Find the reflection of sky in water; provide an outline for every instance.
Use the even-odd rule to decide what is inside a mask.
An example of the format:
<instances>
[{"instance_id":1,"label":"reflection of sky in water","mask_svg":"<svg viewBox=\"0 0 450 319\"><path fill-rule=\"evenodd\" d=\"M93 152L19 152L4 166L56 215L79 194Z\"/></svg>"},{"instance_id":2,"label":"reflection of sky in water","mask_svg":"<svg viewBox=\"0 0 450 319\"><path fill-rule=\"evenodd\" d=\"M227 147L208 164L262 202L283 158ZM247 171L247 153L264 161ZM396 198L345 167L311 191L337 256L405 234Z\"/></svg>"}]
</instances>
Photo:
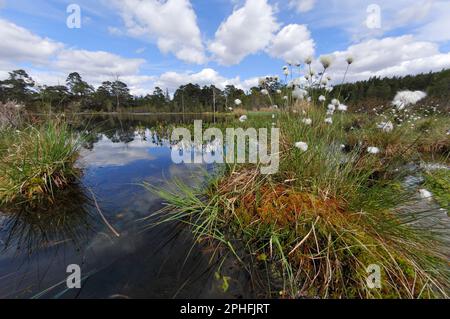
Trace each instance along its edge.
<instances>
[{"instance_id":1,"label":"reflection of sky in water","mask_svg":"<svg viewBox=\"0 0 450 319\"><path fill-rule=\"evenodd\" d=\"M145 141L136 140L127 144L123 143L112 143L104 137L95 145L95 149L83 151L83 158L82 162L87 164L88 167L118 166L124 166L138 160L151 160L156 159L150 154L149 147Z\"/></svg>"},{"instance_id":2,"label":"reflection of sky in water","mask_svg":"<svg viewBox=\"0 0 450 319\"><path fill-rule=\"evenodd\" d=\"M84 168L83 183L94 190L102 208L113 218L119 216L119 224L125 219L131 221L148 215L151 207L155 205L155 196L138 184L144 182L157 186L166 184L171 178L176 177L187 182L191 180L191 174L199 173L200 165L173 164L171 158L171 149L167 146L161 146L152 142L151 133L147 130L144 138L138 134L133 142L125 143L114 143L104 136L95 146L93 150L87 150L83 152L83 157L81 164Z\"/></svg>"},{"instance_id":3,"label":"reflection of sky in water","mask_svg":"<svg viewBox=\"0 0 450 319\"><path fill-rule=\"evenodd\" d=\"M88 279L79 297L98 297L105 298L115 294L127 294L132 297L172 297L189 276L204 278L198 282L192 282L193 288L188 285L180 292L180 296L214 296L216 289L204 283L214 277L212 272L205 271L208 267L207 258L202 258L202 253L196 250L192 251L193 259L181 267L193 244L190 234L184 234L170 226L164 226L142 233L143 224L137 221L161 208L161 200L138 184L145 181L155 186L167 185L169 180L174 177L191 184L203 169L201 165L172 164L170 146L164 142L160 145L154 143L151 131L147 129L144 134L135 134L134 139L126 143L113 140L102 134L91 150L83 150L81 159L78 165L83 168L82 187L89 187L94 193L102 212L107 219L121 234L121 238L115 238L101 220L92 202L88 209L94 220L93 229L84 240L73 245L70 240L63 235L51 245L26 257L11 244L6 251L0 252L0 297L31 297L51 286L57 286L38 297L75 297L74 293L64 291L65 267L70 263L80 264L83 272L94 273ZM3 245L8 235L8 229L0 229L0 244ZM0 215L0 221L8 218ZM86 205L79 203L80 209Z\"/></svg>"}]
</instances>

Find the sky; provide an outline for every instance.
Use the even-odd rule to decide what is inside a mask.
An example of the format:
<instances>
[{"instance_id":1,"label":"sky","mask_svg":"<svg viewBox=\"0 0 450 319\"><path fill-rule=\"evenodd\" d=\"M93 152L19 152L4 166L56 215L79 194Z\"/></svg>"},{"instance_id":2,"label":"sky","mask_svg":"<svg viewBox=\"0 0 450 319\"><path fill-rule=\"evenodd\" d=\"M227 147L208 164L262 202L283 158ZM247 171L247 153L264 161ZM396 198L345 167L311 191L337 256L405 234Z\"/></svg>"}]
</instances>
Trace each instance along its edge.
<instances>
[{"instance_id":1,"label":"sky","mask_svg":"<svg viewBox=\"0 0 450 319\"><path fill-rule=\"evenodd\" d=\"M306 57L314 57L313 67L319 71L319 56L329 56L333 62L328 73L336 84L342 80L346 67L345 59L351 55L354 59L347 76L348 81L364 80L374 76L400 76L450 68L450 0L399 0L393 1L355 0L68 0L0 0L0 79L5 79L11 70L23 68L41 85L63 84L68 74L77 70L88 83L98 86L101 82L118 78L128 84L133 94L144 95L152 92L156 86L173 91L181 85L191 82L201 85L213 84L221 88L230 83L245 90L257 85L259 76L282 75L282 67L288 63L302 63Z\"/></svg>"}]
</instances>

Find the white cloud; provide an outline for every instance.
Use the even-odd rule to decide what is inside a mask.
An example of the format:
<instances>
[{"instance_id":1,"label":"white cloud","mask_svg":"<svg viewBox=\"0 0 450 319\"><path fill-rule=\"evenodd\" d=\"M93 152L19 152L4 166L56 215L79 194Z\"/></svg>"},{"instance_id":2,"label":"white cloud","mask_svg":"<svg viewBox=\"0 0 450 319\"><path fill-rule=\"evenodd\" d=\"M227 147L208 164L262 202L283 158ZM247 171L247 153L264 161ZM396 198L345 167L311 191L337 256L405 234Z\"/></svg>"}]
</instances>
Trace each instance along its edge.
<instances>
[{"instance_id":1,"label":"white cloud","mask_svg":"<svg viewBox=\"0 0 450 319\"><path fill-rule=\"evenodd\" d=\"M136 74L139 70L140 66L146 61L142 59L132 59L124 58L108 52L100 51L92 51L67 49L69 50L64 50L59 53L53 66L60 70L71 72L77 71L77 72L88 75L105 75L114 76L118 75L120 76Z\"/></svg>"},{"instance_id":2,"label":"white cloud","mask_svg":"<svg viewBox=\"0 0 450 319\"><path fill-rule=\"evenodd\" d=\"M316 3L316 0L290 0L289 2L289 6L292 8L294 8L299 12L301 13L311 11L314 7Z\"/></svg>"},{"instance_id":3,"label":"white cloud","mask_svg":"<svg viewBox=\"0 0 450 319\"><path fill-rule=\"evenodd\" d=\"M444 68L450 68L450 53L441 53L437 44L425 41L417 41L413 35L406 35L404 36L368 40L355 45L350 46L347 50L335 52L332 54L334 61L330 71L336 82L341 80L347 66L345 59L349 56L353 56L355 61L351 66L347 79L350 81L362 80L377 76L381 77L402 76L410 74L416 74L424 72L439 71Z\"/></svg>"},{"instance_id":4,"label":"white cloud","mask_svg":"<svg viewBox=\"0 0 450 319\"><path fill-rule=\"evenodd\" d=\"M152 92L154 88L153 84L156 78L156 76L141 75L130 75L126 76L120 77L120 80L124 82L128 85L131 94L137 96L144 96Z\"/></svg>"},{"instance_id":5,"label":"white cloud","mask_svg":"<svg viewBox=\"0 0 450 319\"><path fill-rule=\"evenodd\" d=\"M195 13L189 0L169 0L165 1L151 0L146 1L134 0L114 0L113 3L119 9L128 33L132 36L149 40L155 40L159 49L164 53L172 53L179 59L187 62L200 64L206 62L200 30L197 24L197 18Z\"/></svg>"},{"instance_id":6,"label":"white cloud","mask_svg":"<svg viewBox=\"0 0 450 319\"><path fill-rule=\"evenodd\" d=\"M315 44L307 27L303 25L291 24L284 27L272 40L270 45L267 50L270 56L283 59L295 63L302 62L307 57L314 55L315 48Z\"/></svg>"},{"instance_id":7,"label":"white cloud","mask_svg":"<svg viewBox=\"0 0 450 319\"><path fill-rule=\"evenodd\" d=\"M8 78L8 72L16 68L22 68L22 63L28 63L32 65L25 68L38 84L45 84L49 85L64 84L67 76L70 72L79 72L84 79L94 86L100 85L102 81L111 80L118 76L123 80L128 80L130 89L133 94L140 94L144 92L150 92L150 82L154 77L139 75L140 68L146 61L142 59L129 59L109 52L81 50L66 48L64 44L37 35L26 29L8 21L0 19L0 79Z\"/></svg>"},{"instance_id":8,"label":"white cloud","mask_svg":"<svg viewBox=\"0 0 450 319\"><path fill-rule=\"evenodd\" d=\"M139 48L135 50L135 53L140 54L144 53L146 49L145 47L141 47L143 48Z\"/></svg>"},{"instance_id":9,"label":"white cloud","mask_svg":"<svg viewBox=\"0 0 450 319\"><path fill-rule=\"evenodd\" d=\"M21 62L43 63L47 62L49 58L58 52L63 46L63 44L51 40L47 38L43 38L34 34L28 30L3 19L0 19L0 60L8 61Z\"/></svg>"},{"instance_id":10,"label":"white cloud","mask_svg":"<svg viewBox=\"0 0 450 319\"><path fill-rule=\"evenodd\" d=\"M450 2L446 1L439 1L434 4L432 12L432 19L417 29L417 34L419 38L428 40L429 41L445 42L450 40Z\"/></svg>"},{"instance_id":11,"label":"white cloud","mask_svg":"<svg viewBox=\"0 0 450 319\"><path fill-rule=\"evenodd\" d=\"M439 26L446 26L445 22L450 19L449 0L416 0L412 6L410 0L383 1L363 0L323 0L321 1L316 1L315 10L304 16L306 20L317 29L328 28L339 28L350 34L350 41L357 42L375 37L380 37L389 32L395 30L399 30L403 33L407 32L411 34L413 30L417 30L416 36L428 24L430 29L428 34L424 31L424 35L420 38L433 41L432 37L425 37L430 34L438 35ZM368 12L369 6L378 3L380 11L381 23L381 28L370 28L367 24L367 18L372 13ZM443 37L443 33L449 32L440 32L440 37ZM297 3L297 0L291 1Z\"/></svg>"},{"instance_id":12,"label":"white cloud","mask_svg":"<svg viewBox=\"0 0 450 319\"><path fill-rule=\"evenodd\" d=\"M215 39L207 46L219 63L226 65L231 65L240 63L247 55L254 54L263 49L268 45L274 33L280 28L276 21L274 9L266 0L246 0L243 7L234 10L232 14L220 25L215 35Z\"/></svg>"},{"instance_id":13,"label":"white cloud","mask_svg":"<svg viewBox=\"0 0 450 319\"><path fill-rule=\"evenodd\" d=\"M166 72L159 76L155 81L154 85L173 92L180 86L190 83L197 84L201 86L212 84L221 89L225 88L226 85L233 85L244 90L247 90L251 87L257 85L259 79L254 78L241 81L240 77L230 78L223 77L215 70L208 68L206 68L196 73L190 72L181 73L175 72Z\"/></svg>"},{"instance_id":14,"label":"white cloud","mask_svg":"<svg viewBox=\"0 0 450 319\"><path fill-rule=\"evenodd\" d=\"M110 26L109 25L107 29L109 34L116 36L120 36L124 35L124 32L120 29L116 27Z\"/></svg>"}]
</instances>

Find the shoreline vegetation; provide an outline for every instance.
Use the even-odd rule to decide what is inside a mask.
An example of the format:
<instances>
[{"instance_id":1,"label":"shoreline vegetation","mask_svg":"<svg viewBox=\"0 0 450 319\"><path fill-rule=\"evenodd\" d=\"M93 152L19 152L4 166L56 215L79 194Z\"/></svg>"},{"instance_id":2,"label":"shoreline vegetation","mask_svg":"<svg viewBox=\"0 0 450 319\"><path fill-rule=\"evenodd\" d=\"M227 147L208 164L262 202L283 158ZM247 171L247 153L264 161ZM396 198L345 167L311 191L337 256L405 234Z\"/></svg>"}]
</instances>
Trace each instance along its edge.
<instances>
[{"instance_id":1,"label":"shoreline vegetation","mask_svg":"<svg viewBox=\"0 0 450 319\"><path fill-rule=\"evenodd\" d=\"M10 102L5 104L0 104L0 114L1 118L0 133L0 206L13 205L21 205L25 204L34 206L53 202L55 192L74 183L80 175L80 170L75 165L82 139L73 131L62 117L29 120L29 116L22 105Z\"/></svg>"},{"instance_id":2,"label":"shoreline vegetation","mask_svg":"<svg viewBox=\"0 0 450 319\"><path fill-rule=\"evenodd\" d=\"M274 126L281 129L280 150L281 161L279 172L273 175L261 175L256 167L247 164L225 165L222 170L205 176L209 181L203 189L190 187L176 180L168 189L158 189L147 183L142 186L161 197L166 204L165 208L149 217L158 219L151 226L176 221L188 225L197 241L211 246L210 250L219 255L224 251L233 256L248 273L259 297L268 298L448 298L450 290L450 273L448 265L448 238L425 222L433 208L418 212L413 203L434 200L429 190L410 188L404 181L408 176L407 165L421 163L424 157L441 158L444 163L449 164L450 145L448 128L449 116L433 107L414 107L426 94L422 92L403 91L397 94L391 105L374 108L370 114L363 112L350 112L348 107L339 101L341 91L335 96L321 80L330 63L325 57L321 62L324 68L318 79L312 72L306 76L307 83L291 81L281 92L271 88L272 78L260 79L261 92L272 102L275 94L284 94L290 103L280 110L276 106L271 120L249 114L241 117L235 124L244 128L257 128ZM445 204L445 192L448 188L448 180L440 175L428 179L427 184L441 190L438 201ZM368 280L373 269L380 269L380 286L371 286ZM219 277L230 278L226 270L218 269ZM236 100L236 105L241 105L243 101Z\"/></svg>"},{"instance_id":3,"label":"shoreline vegetation","mask_svg":"<svg viewBox=\"0 0 450 319\"><path fill-rule=\"evenodd\" d=\"M277 175L261 176L257 168L247 165L230 165L219 173L207 176L210 181L203 190L189 187L176 180L169 190L156 189L147 183L143 186L162 197L167 206L152 216L160 219L156 224L177 221L188 224L198 242L209 243L216 252L226 250L236 258L249 273L261 297L272 298L448 298L450 280L446 250L448 243L442 240L437 229L411 226L412 222L426 217L430 212L401 211L400 206L415 201L415 192L401 184L406 174L397 168L411 161L420 161L422 154L419 141L415 144L415 137L407 135L410 129L387 133L379 129L360 127L358 134L372 140L384 141L379 154L367 153L369 142L355 143L344 128L355 122L351 114L337 115L332 127L322 122L326 112L310 109L303 115L291 112L280 114L276 124L282 131L281 169ZM382 273L382 289L367 289L367 268L371 265L380 265ZM244 127L265 127L268 123L257 117L250 117ZM310 146L306 152L296 148L293 143L301 138ZM312 118L313 125L301 124L304 117ZM344 150L339 146L345 144Z\"/></svg>"}]
</instances>

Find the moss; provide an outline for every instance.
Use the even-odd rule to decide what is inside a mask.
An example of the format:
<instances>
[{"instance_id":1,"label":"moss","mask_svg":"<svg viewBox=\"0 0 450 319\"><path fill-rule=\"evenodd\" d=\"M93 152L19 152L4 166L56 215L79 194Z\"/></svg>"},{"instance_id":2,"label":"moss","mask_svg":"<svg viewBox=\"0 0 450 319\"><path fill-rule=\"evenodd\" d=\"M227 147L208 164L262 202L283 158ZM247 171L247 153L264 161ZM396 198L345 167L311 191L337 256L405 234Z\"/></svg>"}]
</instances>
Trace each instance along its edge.
<instances>
[{"instance_id":1,"label":"moss","mask_svg":"<svg viewBox=\"0 0 450 319\"><path fill-rule=\"evenodd\" d=\"M430 190L433 193L434 197L442 207L448 210L450 207L450 170L446 169L442 169L429 172L425 175L425 184L426 188Z\"/></svg>"}]
</instances>

